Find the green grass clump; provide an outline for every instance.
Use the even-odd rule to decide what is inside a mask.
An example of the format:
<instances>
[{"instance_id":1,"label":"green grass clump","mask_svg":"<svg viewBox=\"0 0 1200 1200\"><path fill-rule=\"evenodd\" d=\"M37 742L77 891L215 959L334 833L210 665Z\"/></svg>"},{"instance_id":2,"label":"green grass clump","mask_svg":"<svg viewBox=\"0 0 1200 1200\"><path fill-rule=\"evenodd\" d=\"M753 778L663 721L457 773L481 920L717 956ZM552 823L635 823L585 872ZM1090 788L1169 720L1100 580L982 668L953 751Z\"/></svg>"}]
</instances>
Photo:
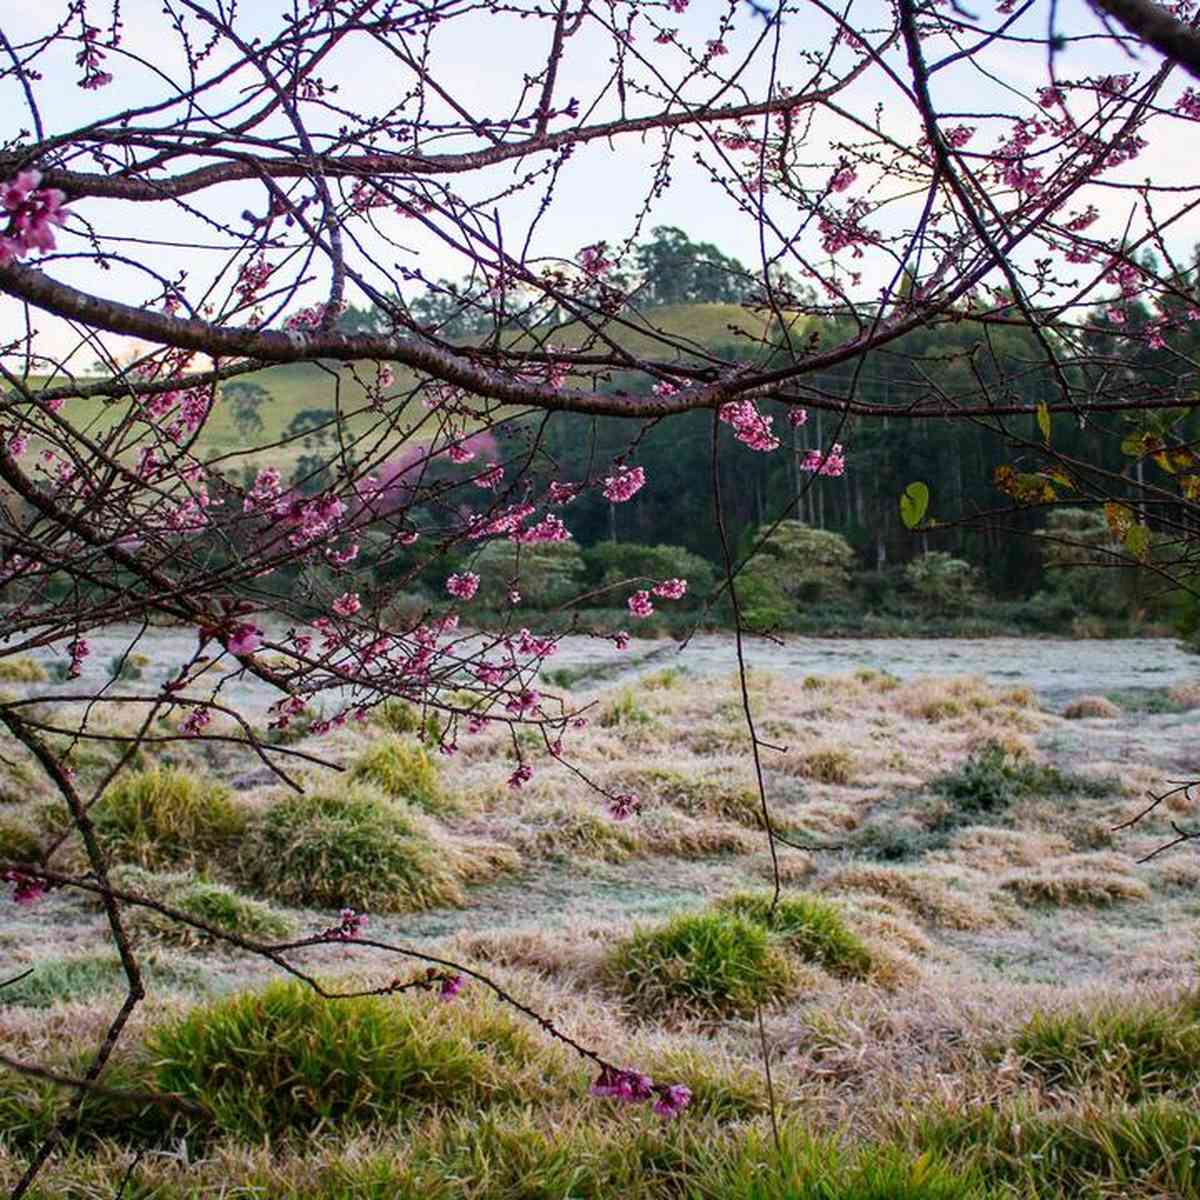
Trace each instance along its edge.
<instances>
[{"instance_id":1,"label":"green grass clump","mask_svg":"<svg viewBox=\"0 0 1200 1200\"><path fill-rule=\"evenodd\" d=\"M89 1000L127 991L127 978L119 958L114 952L44 959L34 962L32 973L0 992L2 1004L47 1009L57 1003ZM138 960L149 982L161 987L192 988L202 980L200 974L185 964L152 956ZM5 968L2 973L5 978L20 974L20 970Z\"/></svg>"},{"instance_id":2,"label":"green grass clump","mask_svg":"<svg viewBox=\"0 0 1200 1200\"><path fill-rule=\"evenodd\" d=\"M925 1152L959 1162L981 1179L988 1196L1043 1200L1157 1200L1167 1197L1191 1197L1200 1194L1200 1115L1193 1104L1161 1099L1141 1105L1104 1108L1087 1107L1058 1115L1017 1107L980 1105L922 1119L916 1139Z\"/></svg>"},{"instance_id":3,"label":"green grass clump","mask_svg":"<svg viewBox=\"0 0 1200 1200\"><path fill-rule=\"evenodd\" d=\"M604 705L600 711L597 723L601 728L627 727L637 725L649 725L653 719L650 713L640 705L634 693L630 690L625 690Z\"/></svg>"},{"instance_id":4,"label":"green grass clump","mask_svg":"<svg viewBox=\"0 0 1200 1200\"><path fill-rule=\"evenodd\" d=\"M607 962L607 973L636 1009L649 1016L673 1011L699 1017L723 1016L752 1013L759 1004L770 1004L789 995L793 986L793 968L762 924L728 911L683 914L656 928L640 928L612 950Z\"/></svg>"},{"instance_id":5,"label":"green grass clump","mask_svg":"<svg viewBox=\"0 0 1200 1200\"><path fill-rule=\"evenodd\" d=\"M385 701L372 711L372 722L391 734L402 735L424 735L434 742L439 738L440 726L436 714L431 713L423 719L420 710L412 704L403 700L393 698Z\"/></svg>"},{"instance_id":6,"label":"green grass clump","mask_svg":"<svg viewBox=\"0 0 1200 1200\"><path fill-rule=\"evenodd\" d=\"M287 937L294 927L293 920L260 901L243 896L227 885L183 875L157 875L138 868L123 867L111 875L114 886L161 902L221 931L256 941L277 942ZM129 905L125 911L129 929L135 934L166 944L189 948L222 945L221 940L203 929L177 921L152 909Z\"/></svg>"},{"instance_id":7,"label":"green grass clump","mask_svg":"<svg viewBox=\"0 0 1200 1200\"><path fill-rule=\"evenodd\" d=\"M109 787L91 811L100 844L118 860L151 869L188 862L200 862L229 853L246 828L246 817L225 787L176 768L155 768L125 774Z\"/></svg>"},{"instance_id":8,"label":"green grass clump","mask_svg":"<svg viewBox=\"0 0 1200 1200\"><path fill-rule=\"evenodd\" d=\"M9 657L0 657L0 682L34 683L47 681L48 676L46 671L39 663L27 656L11 656Z\"/></svg>"},{"instance_id":9,"label":"green grass clump","mask_svg":"<svg viewBox=\"0 0 1200 1200\"><path fill-rule=\"evenodd\" d=\"M402 800L434 816L448 815L458 811L457 806L444 792L436 763L426 749L398 736L378 740L357 760L350 772L350 779L374 785L393 798Z\"/></svg>"},{"instance_id":10,"label":"green grass clump","mask_svg":"<svg viewBox=\"0 0 1200 1200\"><path fill-rule=\"evenodd\" d=\"M534 1100L546 1090L545 1078L557 1075L558 1063L517 1018L484 998L447 1006L428 995L329 1000L299 982L279 982L263 990L235 995L196 1009L147 1037L147 1049L156 1088L189 1098L209 1109L221 1131L251 1142L306 1134L323 1127L356 1127L414 1119L434 1109L476 1110L497 1103Z\"/></svg>"},{"instance_id":11,"label":"green grass clump","mask_svg":"<svg viewBox=\"0 0 1200 1200\"><path fill-rule=\"evenodd\" d=\"M285 904L333 909L345 906L373 912L402 912L463 903L463 895L447 850L433 841L420 814L362 782L334 792L317 791L287 796L275 802L250 829L242 847L241 866L247 885Z\"/></svg>"},{"instance_id":12,"label":"green grass clump","mask_svg":"<svg viewBox=\"0 0 1200 1200\"><path fill-rule=\"evenodd\" d=\"M734 895L719 902L719 908L750 920L784 940L790 952L805 961L815 963L834 974L854 978L864 978L869 972L874 961L869 949L847 925L838 909L833 905L817 898L803 895L782 896L773 910L771 893Z\"/></svg>"},{"instance_id":13,"label":"green grass clump","mask_svg":"<svg viewBox=\"0 0 1200 1200\"><path fill-rule=\"evenodd\" d=\"M1010 1045L1021 1058L1026 1070L1039 1076L1048 1086L1073 1090L1092 1085L1131 1103L1172 1092L1185 1092L1200 1086L1200 998L1190 997L1174 1005L1139 1004L1060 1016L1035 1015L1019 1032Z\"/></svg>"},{"instance_id":14,"label":"green grass clump","mask_svg":"<svg viewBox=\"0 0 1200 1200\"><path fill-rule=\"evenodd\" d=\"M26 823L0 817L0 861L5 859L16 862L33 863L40 859L42 850L40 838Z\"/></svg>"},{"instance_id":15,"label":"green grass clump","mask_svg":"<svg viewBox=\"0 0 1200 1200\"><path fill-rule=\"evenodd\" d=\"M991 742L975 752L959 768L933 778L930 788L950 804L937 823L937 828L943 830L999 816L1020 799L1030 797L1071 796L1102 797L1120 789L1119 781L1106 778L1094 778L1063 771L1014 755L1000 743Z\"/></svg>"}]
</instances>

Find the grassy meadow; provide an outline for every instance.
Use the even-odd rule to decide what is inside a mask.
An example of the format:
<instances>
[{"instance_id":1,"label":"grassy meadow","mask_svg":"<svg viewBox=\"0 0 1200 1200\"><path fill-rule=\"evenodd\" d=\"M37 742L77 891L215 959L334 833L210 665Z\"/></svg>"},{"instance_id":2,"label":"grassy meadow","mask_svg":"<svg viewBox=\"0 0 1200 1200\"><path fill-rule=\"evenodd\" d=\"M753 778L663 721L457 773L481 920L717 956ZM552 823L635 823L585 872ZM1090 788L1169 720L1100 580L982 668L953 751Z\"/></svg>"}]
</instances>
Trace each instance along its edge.
<instances>
[{"instance_id":1,"label":"grassy meadow","mask_svg":"<svg viewBox=\"0 0 1200 1200\"><path fill-rule=\"evenodd\" d=\"M305 450L302 438L274 449L300 412L326 412L330 420L342 413L340 436L350 444L361 440L367 450L386 426L379 414L368 411L369 388L375 385L375 364L324 362L280 365L238 376L226 385L253 384L268 393L258 410L263 427L248 436L236 423L232 404L219 399L205 425L195 451L204 459L221 458L226 471L268 463L290 471ZM672 359L680 350L701 352L748 336L756 340L766 339L773 318L725 303L665 305L654 310L653 323L631 312L624 319L628 324L608 330L608 336L632 355ZM79 398L67 401L62 414L78 429L95 436L128 412L124 402L95 398ZM579 323L565 323L547 340L550 346L575 347L588 344L593 335ZM407 413L418 444L431 437L434 427L421 405L411 404ZM394 363L395 380L384 396L400 395L415 384L414 374ZM535 346L532 337L514 333L510 343L518 348ZM62 380L34 379L35 388ZM333 445L333 428L326 432L327 445Z\"/></svg>"},{"instance_id":2,"label":"grassy meadow","mask_svg":"<svg viewBox=\"0 0 1200 1200\"><path fill-rule=\"evenodd\" d=\"M473 978L450 1003L426 991L325 1003L275 969L142 909L129 918L151 988L104 1078L112 1087L166 1090L204 1106L210 1123L96 1095L31 1194L52 1198L130 1196L580 1200L595 1197L805 1200L1187 1197L1200 1195L1200 996L1195 984L1198 863L1190 847L1135 866L1191 809L1183 796L1129 832L1112 832L1150 789L1187 768L1192 691L1171 697L1170 719L1098 699L1052 714L1026 688L993 688L972 677L904 681L871 670L835 677L751 675L750 698L761 738L772 824L787 841L817 849L778 846L779 905L735 680L702 679L671 667L598 692L576 682L590 721L567 744L568 760L609 792L638 792L643 811L620 823L573 773L543 756L522 791L506 785L516 759L509 734L464 735L456 757L431 756L418 740L422 714L394 703L363 724L297 743L345 763L345 774L312 774L302 797L267 780L258 761L210 743L146 757L92 809L120 885L257 940L280 941L328 928L344 904L369 913L365 935L464 963L606 1058L692 1089L692 1106L674 1120L588 1093L596 1071ZM0 932L4 978L33 970L0 994L0 1025L7 1054L78 1072L124 995L97 905L61 891L28 908L5 904ZM6 746L0 770L0 853L17 859L38 853L65 818L16 747ZM11 1184L66 1102L53 1084L0 1072L0 1183ZM336 943L296 952L294 961L335 991L382 985L423 969L394 954ZM82 742L70 756L83 784L101 778L115 752ZM99 705L93 720L118 732L131 718ZM68 840L54 861L79 866L80 849Z\"/></svg>"}]
</instances>

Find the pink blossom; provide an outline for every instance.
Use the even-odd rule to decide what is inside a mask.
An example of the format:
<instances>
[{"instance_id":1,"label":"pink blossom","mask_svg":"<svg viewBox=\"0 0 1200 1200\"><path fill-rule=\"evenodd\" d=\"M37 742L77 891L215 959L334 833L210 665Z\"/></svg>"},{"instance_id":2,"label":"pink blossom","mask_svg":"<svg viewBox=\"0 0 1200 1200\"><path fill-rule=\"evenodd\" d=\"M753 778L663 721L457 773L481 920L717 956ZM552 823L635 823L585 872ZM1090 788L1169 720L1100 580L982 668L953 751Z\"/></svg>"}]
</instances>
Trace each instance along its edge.
<instances>
[{"instance_id":1,"label":"pink blossom","mask_svg":"<svg viewBox=\"0 0 1200 1200\"><path fill-rule=\"evenodd\" d=\"M473 482L480 488L494 490L498 488L503 480L505 470L498 464L492 462L484 471L474 478Z\"/></svg>"},{"instance_id":2,"label":"pink blossom","mask_svg":"<svg viewBox=\"0 0 1200 1200\"><path fill-rule=\"evenodd\" d=\"M687 590L687 580L680 578L670 578L659 583L652 590L653 594L662 598L675 600L680 599L684 596Z\"/></svg>"},{"instance_id":3,"label":"pink blossom","mask_svg":"<svg viewBox=\"0 0 1200 1200\"><path fill-rule=\"evenodd\" d=\"M442 976L439 997L444 1002L448 1002L458 995L465 985L465 978L460 974Z\"/></svg>"},{"instance_id":4,"label":"pink blossom","mask_svg":"<svg viewBox=\"0 0 1200 1200\"><path fill-rule=\"evenodd\" d=\"M262 631L255 625L248 623L241 623L233 627L226 640L226 645L230 653L240 657L254 653L262 643Z\"/></svg>"},{"instance_id":5,"label":"pink blossom","mask_svg":"<svg viewBox=\"0 0 1200 1200\"><path fill-rule=\"evenodd\" d=\"M667 1087L659 1092L659 1098L653 1106L653 1110L656 1114L665 1119L670 1119L676 1116L690 1104L692 1097L692 1092L686 1085L678 1084Z\"/></svg>"},{"instance_id":6,"label":"pink blossom","mask_svg":"<svg viewBox=\"0 0 1200 1200\"><path fill-rule=\"evenodd\" d=\"M71 659L68 670L68 678L78 678L82 672L82 663L90 655L91 651L88 641L84 638L77 638L67 645L67 649Z\"/></svg>"},{"instance_id":7,"label":"pink blossom","mask_svg":"<svg viewBox=\"0 0 1200 1200\"><path fill-rule=\"evenodd\" d=\"M1176 103L1175 108L1177 112L1191 120L1200 120L1200 94L1194 88L1188 87Z\"/></svg>"},{"instance_id":8,"label":"pink blossom","mask_svg":"<svg viewBox=\"0 0 1200 1200\"><path fill-rule=\"evenodd\" d=\"M787 419L790 425L794 428L807 424L808 414L806 409L796 407L788 408L787 415Z\"/></svg>"},{"instance_id":9,"label":"pink blossom","mask_svg":"<svg viewBox=\"0 0 1200 1200\"><path fill-rule=\"evenodd\" d=\"M480 577L472 572L453 573L446 581L446 589L449 594L461 600L469 600L473 598L478 589Z\"/></svg>"},{"instance_id":10,"label":"pink blossom","mask_svg":"<svg viewBox=\"0 0 1200 1200\"><path fill-rule=\"evenodd\" d=\"M960 149L970 141L975 132L975 127L967 125L958 125L942 131L942 135L945 141L951 148Z\"/></svg>"},{"instance_id":11,"label":"pink blossom","mask_svg":"<svg viewBox=\"0 0 1200 1200\"><path fill-rule=\"evenodd\" d=\"M718 418L723 422L731 425L738 440L755 450L768 453L778 448L781 441L771 432L772 418L761 413L750 398L723 403L718 410Z\"/></svg>"},{"instance_id":12,"label":"pink blossom","mask_svg":"<svg viewBox=\"0 0 1200 1200\"><path fill-rule=\"evenodd\" d=\"M653 613L654 607L647 590L638 590L628 598L627 605L632 615L641 618L647 617Z\"/></svg>"},{"instance_id":13,"label":"pink blossom","mask_svg":"<svg viewBox=\"0 0 1200 1200\"><path fill-rule=\"evenodd\" d=\"M31 905L43 898L47 890L45 882L18 870L9 870L0 875L0 880L14 884L14 889L12 898L14 902L23 906Z\"/></svg>"},{"instance_id":14,"label":"pink blossom","mask_svg":"<svg viewBox=\"0 0 1200 1200\"><path fill-rule=\"evenodd\" d=\"M338 615L344 617L352 617L361 610L361 602L357 593L346 592L332 603L332 610Z\"/></svg>"},{"instance_id":15,"label":"pink blossom","mask_svg":"<svg viewBox=\"0 0 1200 1200\"><path fill-rule=\"evenodd\" d=\"M715 57L725 55L729 52L722 40L711 40L707 42L707 48L709 55Z\"/></svg>"},{"instance_id":16,"label":"pink blossom","mask_svg":"<svg viewBox=\"0 0 1200 1200\"><path fill-rule=\"evenodd\" d=\"M630 641L630 634L626 631L620 629L613 637L614 647L619 651L623 651L628 648Z\"/></svg>"},{"instance_id":17,"label":"pink blossom","mask_svg":"<svg viewBox=\"0 0 1200 1200\"><path fill-rule=\"evenodd\" d=\"M828 186L831 191L841 193L849 189L856 180L857 176L854 168L850 166L843 166L838 168L830 178Z\"/></svg>"},{"instance_id":18,"label":"pink blossom","mask_svg":"<svg viewBox=\"0 0 1200 1200\"><path fill-rule=\"evenodd\" d=\"M516 588L509 590L507 598L510 605L515 607L521 603L521 593Z\"/></svg>"},{"instance_id":19,"label":"pink blossom","mask_svg":"<svg viewBox=\"0 0 1200 1200\"><path fill-rule=\"evenodd\" d=\"M197 705L189 710L185 718L180 725L180 731L184 736L191 737L200 735L205 727L212 721L211 711L205 705Z\"/></svg>"},{"instance_id":20,"label":"pink blossom","mask_svg":"<svg viewBox=\"0 0 1200 1200\"><path fill-rule=\"evenodd\" d=\"M818 450L809 450L800 464L801 469L808 472L815 472L821 475L835 477L844 475L845 463L843 447L839 443L834 443L827 454L823 454Z\"/></svg>"},{"instance_id":21,"label":"pink blossom","mask_svg":"<svg viewBox=\"0 0 1200 1200\"><path fill-rule=\"evenodd\" d=\"M35 170L18 172L16 177L0 187L0 206L9 216L9 226L4 236L0 238L0 265L6 265L35 250L45 253L55 249L56 244L52 226L65 226L64 193L57 189L40 189L41 173Z\"/></svg>"},{"instance_id":22,"label":"pink blossom","mask_svg":"<svg viewBox=\"0 0 1200 1200\"><path fill-rule=\"evenodd\" d=\"M528 763L522 762L510 776L507 781L508 787L514 790L520 790L532 777L533 772L531 767Z\"/></svg>"},{"instance_id":23,"label":"pink blossom","mask_svg":"<svg viewBox=\"0 0 1200 1200\"><path fill-rule=\"evenodd\" d=\"M505 706L507 712L515 716L523 717L536 712L540 704L541 696L537 690L527 689L511 697Z\"/></svg>"},{"instance_id":24,"label":"pink blossom","mask_svg":"<svg viewBox=\"0 0 1200 1200\"><path fill-rule=\"evenodd\" d=\"M512 536L513 540L523 543L556 542L567 540L571 538L570 532L560 518L554 514L548 514L539 522L526 530L514 532Z\"/></svg>"},{"instance_id":25,"label":"pink blossom","mask_svg":"<svg viewBox=\"0 0 1200 1200\"><path fill-rule=\"evenodd\" d=\"M637 1102L649 1099L653 1094L653 1082L650 1077L640 1072L628 1069L615 1069L604 1065L599 1076L590 1089L593 1096L617 1099L626 1102Z\"/></svg>"},{"instance_id":26,"label":"pink blossom","mask_svg":"<svg viewBox=\"0 0 1200 1200\"><path fill-rule=\"evenodd\" d=\"M609 814L614 820L622 821L641 810L641 798L635 793L623 793L610 797L609 804Z\"/></svg>"},{"instance_id":27,"label":"pink blossom","mask_svg":"<svg viewBox=\"0 0 1200 1200\"><path fill-rule=\"evenodd\" d=\"M579 493L582 485L576 484L565 484L558 481L552 481L548 484L547 491L552 503L563 505L571 502Z\"/></svg>"},{"instance_id":28,"label":"pink blossom","mask_svg":"<svg viewBox=\"0 0 1200 1200\"><path fill-rule=\"evenodd\" d=\"M639 466L631 468L621 465L614 475L607 476L603 481L602 491L605 498L614 503L626 502L645 485L645 469Z\"/></svg>"},{"instance_id":29,"label":"pink blossom","mask_svg":"<svg viewBox=\"0 0 1200 1200\"><path fill-rule=\"evenodd\" d=\"M457 443L449 447L447 453L451 461L457 464L462 464L471 461L475 456L475 451L471 449L466 445L461 443Z\"/></svg>"}]
</instances>

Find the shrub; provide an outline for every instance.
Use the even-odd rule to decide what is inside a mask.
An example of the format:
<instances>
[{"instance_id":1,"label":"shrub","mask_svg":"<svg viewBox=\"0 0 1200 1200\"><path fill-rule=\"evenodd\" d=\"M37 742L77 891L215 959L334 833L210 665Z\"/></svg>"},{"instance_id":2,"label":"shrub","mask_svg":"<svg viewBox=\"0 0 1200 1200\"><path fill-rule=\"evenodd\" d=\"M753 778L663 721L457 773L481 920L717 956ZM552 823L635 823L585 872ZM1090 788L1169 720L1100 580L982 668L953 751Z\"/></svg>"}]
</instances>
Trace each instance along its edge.
<instances>
[{"instance_id":1,"label":"shrub","mask_svg":"<svg viewBox=\"0 0 1200 1200\"><path fill-rule=\"evenodd\" d=\"M91 811L99 841L115 858L149 868L187 862L196 862L228 851L246 829L246 815L235 805L228 789L217 783L200 779L181 769L152 769L125 774L111 785Z\"/></svg>"},{"instance_id":2,"label":"shrub","mask_svg":"<svg viewBox=\"0 0 1200 1200\"><path fill-rule=\"evenodd\" d=\"M949 801L951 805L938 822L936 828L944 830L1000 814L1021 798L1034 796L1081 795L1098 798L1120 788L1119 780L1100 777L1090 777L1062 771L1013 754L1000 743L990 742L973 753L959 768L934 778L930 785L932 790Z\"/></svg>"},{"instance_id":3,"label":"shrub","mask_svg":"<svg viewBox=\"0 0 1200 1200\"><path fill-rule=\"evenodd\" d=\"M471 570L479 575L481 595L497 607L502 607L507 592L514 587L520 592L522 605L534 607L552 607L566 603L579 596L584 570L584 558L575 540L520 545L507 539L496 539L487 543L471 560Z\"/></svg>"},{"instance_id":4,"label":"shrub","mask_svg":"<svg viewBox=\"0 0 1200 1200\"><path fill-rule=\"evenodd\" d=\"M1035 1015L1017 1034L1010 1046L1022 1058L1024 1066L1050 1086L1075 1090L1086 1085L1100 1084L1107 1091L1131 1103L1173 1091L1188 1091L1200 1084L1200 1012L1195 996L1173 1005L1139 1004L1060 1016Z\"/></svg>"},{"instance_id":5,"label":"shrub","mask_svg":"<svg viewBox=\"0 0 1200 1200\"><path fill-rule=\"evenodd\" d=\"M413 911L462 903L463 894L445 853L427 834L418 814L366 784L351 784L336 793L319 791L287 796L275 802L250 829L240 864L249 885L284 903L330 909L345 907L381 912Z\"/></svg>"},{"instance_id":6,"label":"shrub","mask_svg":"<svg viewBox=\"0 0 1200 1200\"><path fill-rule=\"evenodd\" d=\"M402 997L366 997L330 1001L299 982L279 982L261 991L238 994L194 1010L181 1019L154 1031L146 1041L158 1088L201 1103L213 1114L220 1130L252 1142L302 1135L320 1128L358 1127L416 1117L433 1109L456 1108L472 1111L500 1101L527 1101L535 1097L549 1062L532 1034L494 1003L476 1000L449 1008L424 993Z\"/></svg>"},{"instance_id":7,"label":"shrub","mask_svg":"<svg viewBox=\"0 0 1200 1200\"><path fill-rule=\"evenodd\" d=\"M810 602L844 596L848 591L852 570L856 562L854 551L843 536L834 532L813 528L795 520L786 520L778 523L739 579L739 585L761 581L770 588L776 588L793 601ZM765 530L755 530L752 535L754 545Z\"/></svg>"},{"instance_id":8,"label":"shrub","mask_svg":"<svg viewBox=\"0 0 1200 1200\"><path fill-rule=\"evenodd\" d=\"M790 952L805 961L815 963L834 974L856 978L865 977L872 966L872 956L860 938L848 928L837 908L828 902L805 895L782 896L773 909L771 893L735 895L719 902L718 908L745 918L765 928L785 942Z\"/></svg>"},{"instance_id":9,"label":"shrub","mask_svg":"<svg viewBox=\"0 0 1200 1200\"><path fill-rule=\"evenodd\" d=\"M656 928L639 929L610 953L606 970L636 1009L651 1016L674 1010L701 1017L748 1014L761 1004L769 1004L788 995L793 987L793 972L786 957L778 951L764 925L730 912L721 911L682 915Z\"/></svg>"},{"instance_id":10,"label":"shrub","mask_svg":"<svg viewBox=\"0 0 1200 1200\"><path fill-rule=\"evenodd\" d=\"M5 682L28 683L44 682L48 679L47 671L33 659L27 656L6 656L0 658L0 681Z\"/></svg>"},{"instance_id":11,"label":"shrub","mask_svg":"<svg viewBox=\"0 0 1200 1200\"><path fill-rule=\"evenodd\" d=\"M151 665L151 658L143 653L132 653L114 655L109 661L107 669L111 679L121 681L142 679L146 668Z\"/></svg>"},{"instance_id":12,"label":"shrub","mask_svg":"<svg viewBox=\"0 0 1200 1200\"><path fill-rule=\"evenodd\" d=\"M643 586L648 581L658 582L672 578L685 578L689 589L681 600L669 602L673 611L698 606L713 590L715 579L714 567L705 559L680 546L666 545L646 545L624 542L600 542L584 551L589 582L604 587L614 587L628 580L640 580ZM625 597L615 590L612 598L619 603Z\"/></svg>"},{"instance_id":13,"label":"shrub","mask_svg":"<svg viewBox=\"0 0 1200 1200\"><path fill-rule=\"evenodd\" d=\"M374 785L393 798L403 800L431 815L442 816L457 812L457 807L443 791L436 762L426 749L396 736L377 740L355 763L350 773L352 780Z\"/></svg>"},{"instance_id":14,"label":"shrub","mask_svg":"<svg viewBox=\"0 0 1200 1200\"><path fill-rule=\"evenodd\" d=\"M159 875L134 867L122 867L112 873L113 886L162 902L220 930L257 941L280 941L295 927L292 920L259 901L243 896L225 885L183 875ZM128 926L134 934L167 944L188 947L223 945L221 941L203 930L179 922L148 908L129 906L125 909Z\"/></svg>"},{"instance_id":15,"label":"shrub","mask_svg":"<svg viewBox=\"0 0 1200 1200\"><path fill-rule=\"evenodd\" d=\"M904 579L924 606L935 612L944 613L978 601L979 571L970 564L943 551L929 551L913 559L904 569Z\"/></svg>"}]
</instances>

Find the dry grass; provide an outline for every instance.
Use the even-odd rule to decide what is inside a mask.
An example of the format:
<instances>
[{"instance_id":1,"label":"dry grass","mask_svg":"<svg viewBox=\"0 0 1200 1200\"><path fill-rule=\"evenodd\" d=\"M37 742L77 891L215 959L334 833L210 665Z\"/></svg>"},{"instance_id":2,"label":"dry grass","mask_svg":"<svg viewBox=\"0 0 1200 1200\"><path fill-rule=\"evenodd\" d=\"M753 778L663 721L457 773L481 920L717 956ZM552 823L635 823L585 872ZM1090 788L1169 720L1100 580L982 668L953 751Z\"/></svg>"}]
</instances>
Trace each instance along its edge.
<instances>
[{"instance_id":1,"label":"dry grass","mask_svg":"<svg viewBox=\"0 0 1200 1200\"><path fill-rule=\"evenodd\" d=\"M870 865L858 865L837 870L820 881L821 890L835 894L866 892L894 900L903 905L919 920L934 926L967 931L993 928L1007 924L1007 920L993 905L978 899L968 892L954 890L945 879L931 873Z\"/></svg>"},{"instance_id":2,"label":"dry grass","mask_svg":"<svg viewBox=\"0 0 1200 1200\"><path fill-rule=\"evenodd\" d=\"M1068 719L1089 719L1093 718L1108 719L1113 719L1121 715L1123 709L1102 695L1086 695L1078 698L1067 705L1063 711L1063 716Z\"/></svg>"},{"instance_id":3,"label":"dry grass","mask_svg":"<svg viewBox=\"0 0 1200 1200\"><path fill-rule=\"evenodd\" d=\"M1102 906L1116 903L1148 900L1151 893L1147 885L1133 875L1128 858L1112 853L1080 853L1057 859L1050 867L1025 869L1011 873L1001 880L1000 887L1026 904L1058 906Z\"/></svg>"}]
</instances>

